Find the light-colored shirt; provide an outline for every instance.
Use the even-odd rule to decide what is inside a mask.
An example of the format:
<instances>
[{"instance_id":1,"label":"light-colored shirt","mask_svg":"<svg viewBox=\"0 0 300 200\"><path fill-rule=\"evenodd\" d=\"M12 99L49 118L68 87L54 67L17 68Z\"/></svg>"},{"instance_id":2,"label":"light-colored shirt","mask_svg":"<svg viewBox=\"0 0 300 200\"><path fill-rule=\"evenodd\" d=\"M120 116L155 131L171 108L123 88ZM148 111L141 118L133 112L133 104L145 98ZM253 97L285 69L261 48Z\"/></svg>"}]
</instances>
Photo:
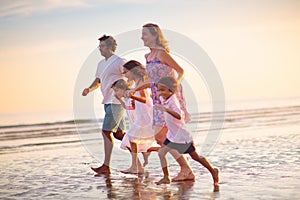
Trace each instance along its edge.
<instances>
[{"instance_id":1,"label":"light-colored shirt","mask_svg":"<svg viewBox=\"0 0 300 200\"><path fill-rule=\"evenodd\" d=\"M168 139L172 142L177 143L183 143L183 144L192 142L192 136L190 132L186 129L185 125L184 116L184 112L180 109L180 105L179 101L176 96L177 95L172 95L166 100L164 100L161 96L162 105L163 105L167 108L177 113L181 116L181 120L179 120L174 117L168 113L164 111L164 115L167 127L168 127L167 138Z\"/></svg>"},{"instance_id":2,"label":"light-colored shirt","mask_svg":"<svg viewBox=\"0 0 300 200\"><path fill-rule=\"evenodd\" d=\"M114 82L125 77L122 73L123 71L123 65L125 64L125 60L116 55L113 55L106 60L105 59L101 60L98 64L97 71L95 77L100 79L101 83L101 84L100 88L103 95L103 99L102 104L120 104L119 100L115 98L113 89L111 87Z\"/></svg>"}]
</instances>

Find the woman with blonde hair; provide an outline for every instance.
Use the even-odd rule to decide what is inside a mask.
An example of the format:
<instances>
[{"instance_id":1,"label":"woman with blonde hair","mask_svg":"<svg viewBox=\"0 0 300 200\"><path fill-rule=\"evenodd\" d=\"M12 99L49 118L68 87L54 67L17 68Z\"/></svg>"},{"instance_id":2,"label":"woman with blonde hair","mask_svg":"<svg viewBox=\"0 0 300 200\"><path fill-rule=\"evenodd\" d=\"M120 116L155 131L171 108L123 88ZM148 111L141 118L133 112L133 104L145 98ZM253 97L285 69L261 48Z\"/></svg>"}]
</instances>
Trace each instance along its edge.
<instances>
[{"instance_id":1,"label":"woman with blonde hair","mask_svg":"<svg viewBox=\"0 0 300 200\"><path fill-rule=\"evenodd\" d=\"M133 92L146 87L150 87L153 101L153 105L161 105L161 101L158 96L158 90L157 83L162 77L170 76L175 78L181 83L184 75L184 71L182 67L175 61L169 53L170 51L166 40L159 26L152 23L148 23L143 26L141 39L143 40L145 46L149 48L150 52L145 55L146 61L146 71L149 79L148 79L147 83L140 87L135 88ZM168 131L164 117L164 113L160 110L154 107L153 112L153 126L155 133L155 138L158 144L162 145L166 138L166 134ZM180 164L181 170L177 177L174 178L173 181L194 180L194 175L190 167L184 157L177 152L171 153L176 160ZM181 84L179 85L179 91L176 95L179 100L181 108L185 114L185 120L187 123L190 119L189 114L187 111L183 94Z\"/></svg>"}]
</instances>

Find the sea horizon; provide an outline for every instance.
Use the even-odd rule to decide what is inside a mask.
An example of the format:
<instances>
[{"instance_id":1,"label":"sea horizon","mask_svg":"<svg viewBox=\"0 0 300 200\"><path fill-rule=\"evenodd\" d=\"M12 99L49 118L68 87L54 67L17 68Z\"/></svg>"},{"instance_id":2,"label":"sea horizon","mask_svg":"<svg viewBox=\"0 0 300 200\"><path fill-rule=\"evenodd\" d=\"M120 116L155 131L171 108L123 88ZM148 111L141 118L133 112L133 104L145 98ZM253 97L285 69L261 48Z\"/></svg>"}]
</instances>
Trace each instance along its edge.
<instances>
[{"instance_id":1,"label":"sea horizon","mask_svg":"<svg viewBox=\"0 0 300 200\"><path fill-rule=\"evenodd\" d=\"M54 111L36 111L30 112L32 111L16 112L0 112L0 127L5 126L36 124L51 123L58 123L71 121L78 120L99 120L99 117L91 118L82 118L78 119L74 118L74 114L72 109L61 109ZM225 102L225 108L224 112L236 110L240 110L255 109L275 107L286 106L298 105L300 101L300 97L288 97L286 98L267 98L244 100L246 99L240 100L234 100ZM199 102L198 104L201 108L200 113L206 113L210 111L211 102ZM95 109L95 112L103 112L103 105L99 104Z\"/></svg>"}]
</instances>

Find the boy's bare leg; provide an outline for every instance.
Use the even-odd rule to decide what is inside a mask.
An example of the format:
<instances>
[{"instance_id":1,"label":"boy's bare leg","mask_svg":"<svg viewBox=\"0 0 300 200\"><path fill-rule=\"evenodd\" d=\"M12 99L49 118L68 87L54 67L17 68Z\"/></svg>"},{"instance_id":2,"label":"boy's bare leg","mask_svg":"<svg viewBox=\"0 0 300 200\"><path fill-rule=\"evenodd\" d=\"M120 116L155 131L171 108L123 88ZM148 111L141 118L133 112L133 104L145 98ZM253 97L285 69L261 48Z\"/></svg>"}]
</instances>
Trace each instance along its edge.
<instances>
[{"instance_id":1,"label":"boy's bare leg","mask_svg":"<svg viewBox=\"0 0 300 200\"><path fill-rule=\"evenodd\" d=\"M219 171L218 169L213 167L213 166L205 157L201 156L200 157L196 151L193 152L191 152L190 155L191 156L193 160L197 161L201 164L206 168L208 169L212 176L214 183L214 185L218 185L219 181Z\"/></svg>"},{"instance_id":2,"label":"boy's bare leg","mask_svg":"<svg viewBox=\"0 0 300 200\"><path fill-rule=\"evenodd\" d=\"M171 180L173 181L180 181L191 180L195 180L195 177L193 172L190 166L184 156L180 154L177 150L173 149L170 150L171 155L175 158L179 165L180 165L181 169L179 173L176 177Z\"/></svg>"},{"instance_id":3,"label":"boy's bare leg","mask_svg":"<svg viewBox=\"0 0 300 200\"><path fill-rule=\"evenodd\" d=\"M180 166L181 169L179 174L174 178L171 180L174 181L193 180L195 179L194 175L189 165L184 157L176 150L168 148L173 157L174 157ZM165 146L163 143L166 139L166 134L168 130L168 128L166 127L162 127L156 126L154 129L156 134L155 137L156 140L158 144L162 146L162 149L164 145Z\"/></svg>"}]
</instances>

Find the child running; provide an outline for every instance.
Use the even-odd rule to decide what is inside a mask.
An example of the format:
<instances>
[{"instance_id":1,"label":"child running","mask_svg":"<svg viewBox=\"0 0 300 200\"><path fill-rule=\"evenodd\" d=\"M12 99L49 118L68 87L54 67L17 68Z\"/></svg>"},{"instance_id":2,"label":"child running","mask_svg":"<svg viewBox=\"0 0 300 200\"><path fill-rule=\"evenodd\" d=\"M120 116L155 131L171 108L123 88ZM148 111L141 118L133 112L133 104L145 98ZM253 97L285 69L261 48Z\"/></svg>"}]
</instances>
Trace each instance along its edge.
<instances>
[{"instance_id":1,"label":"child running","mask_svg":"<svg viewBox=\"0 0 300 200\"><path fill-rule=\"evenodd\" d=\"M138 91L133 95L130 96L130 98L124 98L126 91L130 90L129 83L132 81L135 87L145 81L146 75L145 69L142 64L136 61L132 60L123 65L124 69L124 73L128 80L128 82L122 79L115 82L112 86L115 92L116 97L127 111L127 115L129 119L130 123L130 128L126 133L123 139L121 144L121 148L130 150L132 158L132 163L129 169L120 172L127 173L144 173L144 168L148 163L148 158L150 154L150 151L157 151L160 146L155 142L154 133L152 126L152 112L153 107L152 100L150 96L150 89L146 89ZM143 167L137 155L140 151L143 155L144 159Z\"/></svg>"},{"instance_id":2,"label":"child running","mask_svg":"<svg viewBox=\"0 0 300 200\"><path fill-rule=\"evenodd\" d=\"M164 142L164 146L158 152L164 176L157 184L165 184L170 183L170 179L166 154L171 151L175 149L181 154L189 154L193 160L198 162L208 169L212 176L214 184L214 186L218 186L219 178L219 170L213 167L210 163L205 157L198 155L195 148L192 137L191 133L185 128L184 113L180 108L180 104L175 94L177 92L178 84L176 80L172 77L162 77L158 82L158 93L163 103L162 105L156 105L156 107L164 112L165 120L168 128L167 137Z\"/></svg>"}]
</instances>

